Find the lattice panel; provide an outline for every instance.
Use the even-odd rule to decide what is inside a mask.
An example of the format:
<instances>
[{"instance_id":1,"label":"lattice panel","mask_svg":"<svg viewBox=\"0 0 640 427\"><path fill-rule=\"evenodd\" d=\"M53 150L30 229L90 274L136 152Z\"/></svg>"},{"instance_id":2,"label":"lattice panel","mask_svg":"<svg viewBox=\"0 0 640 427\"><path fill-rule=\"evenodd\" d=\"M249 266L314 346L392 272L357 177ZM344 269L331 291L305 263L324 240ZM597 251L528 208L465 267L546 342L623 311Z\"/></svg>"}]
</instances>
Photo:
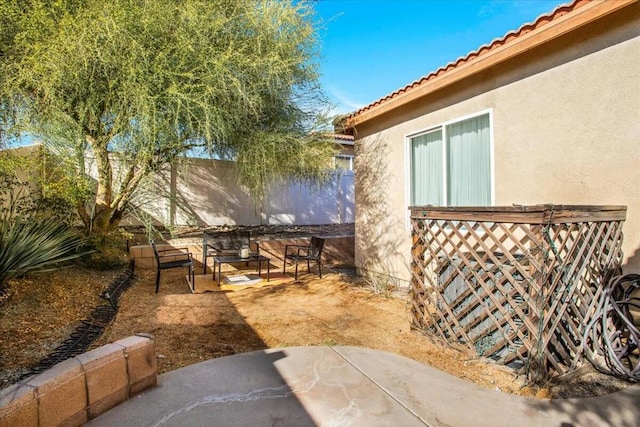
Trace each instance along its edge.
<instances>
[{"instance_id":1,"label":"lattice panel","mask_svg":"<svg viewBox=\"0 0 640 427\"><path fill-rule=\"evenodd\" d=\"M412 211L413 238L412 253L412 319L414 327L426 333L435 335L451 343L463 343L480 355L517 368L535 382L566 373L576 368L581 361L581 344L585 326L593 318L602 290L602 286L619 267L621 260L622 220L604 221L598 216L595 221L573 222L555 222L547 212L547 223L530 223L490 216L481 221L471 220L469 215L461 215L464 219L437 219L443 216L441 211L431 219L428 211L421 214ZM456 212L447 212L453 217Z\"/></svg>"}]
</instances>

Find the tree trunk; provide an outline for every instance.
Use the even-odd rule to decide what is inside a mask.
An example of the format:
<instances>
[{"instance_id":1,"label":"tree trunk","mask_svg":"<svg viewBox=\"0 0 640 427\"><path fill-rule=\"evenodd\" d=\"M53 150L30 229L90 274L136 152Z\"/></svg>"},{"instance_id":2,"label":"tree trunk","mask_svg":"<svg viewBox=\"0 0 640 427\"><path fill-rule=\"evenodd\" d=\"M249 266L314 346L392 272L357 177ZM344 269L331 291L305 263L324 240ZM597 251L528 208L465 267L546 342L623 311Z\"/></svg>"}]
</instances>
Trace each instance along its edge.
<instances>
[{"instance_id":1,"label":"tree trunk","mask_svg":"<svg viewBox=\"0 0 640 427\"><path fill-rule=\"evenodd\" d=\"M85 138L91 147L95 157L97 173L97 183L96 196L94 204L94 210L91 231L97 233L103 233L108 231L111 227L111 217L113 210L111 205L113 192L112 169L106 142L100 141L88 134Z\"/></svg>"},{"instance_id":2,"label":"tree trunk","mask_svg":"<svg viewBox=\"0 0 640 427\"><path fill-rule=\"evenodd\" d=\"M106 233L116 228L122 219L126 211L133 193L140 183L151 171L148 165L148 161L142 161L138 163L130 165L130 169L121 182L119 191L114 194L111 185L109 188L109 193L110 197L108 206L98 204L98 197L96 197L95 212L93 220L93 224L92 231L96 233Z\"/></svg>"}]
</instances>

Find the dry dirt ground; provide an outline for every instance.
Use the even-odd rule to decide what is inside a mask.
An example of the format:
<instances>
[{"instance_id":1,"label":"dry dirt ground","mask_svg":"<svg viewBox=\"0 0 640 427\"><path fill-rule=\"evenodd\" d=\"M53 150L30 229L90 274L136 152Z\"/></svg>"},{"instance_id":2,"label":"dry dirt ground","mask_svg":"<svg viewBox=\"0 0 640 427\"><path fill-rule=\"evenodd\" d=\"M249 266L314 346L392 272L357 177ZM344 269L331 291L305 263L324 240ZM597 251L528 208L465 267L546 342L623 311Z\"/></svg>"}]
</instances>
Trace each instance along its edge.
<instances>
[{"instance_id":1,"label":"dry dirt ground","mask_svg":"<svg viewBox=\"0 0 640 427\"><path fill-rule=\"evenodd\" d=\"M10 296L7 300L0 301L0 389L12 384L54 349L72 333L80 320L85 318L96 306L106 301L100 299L100 294L120 271L94 271L75 266L72 268L13 280L9 282Z\"/></svg>"},{"instance_id":2,"label":"dry dirt ground","mask_svg":"<svg viewBox=\"0 0 640 427\"><path fill-rule=\"evenodd\" d=\"M103 344L141 332L155 335L159 373L165 372L212 358L268 348L293 346L334 345L360 346L392 352L424 363L482 386L518 395L562 398L601 395L621 389L629 384L588 369L581 375L548 387L525 387L523 378L503 367L482 360L464 348L453 348L436 343L410 328L408 300L403 294L390 297L374 293L366 282L336 273L325 274L321 280L314 274L301 276L299 282L221 293L191 294L186 282L185 271L175 270L163 273L159 295L154 293L155 271L139 269L137 283L124 296L118 316L98 344Z\"/></svg>"},{"instance_id":3,"label":"dry dirt ground","mask_svg":"<svg viewBox=\"0 0 640 427\"><path fill-rule=\"evenodd\" d=\"M428 364L478 384L512 393L529 393L513 375L499 367L482 363L468 353L436 345L424 337L410 330L407 304L403 299L386 297L346 282L339 273L325 274L321 280L314 274L298 277L300 281L223 293L192 294L187 286L184 270L163 271L159 295L154 293L155 270L137 270L138 281L123 297L116 320L97 344L107 343L141 332L155 335L159 372L165 372L208 359L267 348L294 346L335 345L361 346L393 352Z\"/></svg>"},{"instance_id":4,"label":"dry dirt ground","mask_svg":"<svg viewBox=\"0 0 640 427\"><path fill-rule=\"evenodd\" d=\"M470 352L441 345L410 329L409 312L406 295L388 297L375 293L366 282L333 272L327 272L321 280L314 274L301 276L300 281L223 293L191 294L185 279L186 271L175 269L162 272L160 292L155 295L155 270L136 270L136 282L120 299L120 308L115 320L93 347L138 333L149 333L155 336L159 372L163 373L208 359L274 347L323 345L353 345L393 352L427 364L482 386L510 393L543 397L573 397L606 394L628 385L616 379L589 372L551 387L535 388L523 386L523 380L505 368L485 362ZM11 298L0 305L0 388L6 387L52 350L69 335L79 320L84 318L96 305L106 303L98 297L118 272L97 272L76 267L74 269L12 281Z\"/></svg>"}]
</instances>

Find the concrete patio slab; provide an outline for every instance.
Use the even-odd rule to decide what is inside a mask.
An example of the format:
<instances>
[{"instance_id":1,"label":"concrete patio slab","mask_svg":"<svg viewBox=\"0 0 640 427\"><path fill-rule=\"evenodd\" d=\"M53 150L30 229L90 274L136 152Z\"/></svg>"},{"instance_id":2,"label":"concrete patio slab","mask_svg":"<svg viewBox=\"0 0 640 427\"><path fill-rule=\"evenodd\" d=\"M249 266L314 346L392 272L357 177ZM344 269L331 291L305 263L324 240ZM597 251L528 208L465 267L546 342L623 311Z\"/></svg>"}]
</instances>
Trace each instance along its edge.
<instances>
[{"instance_id":1,"label":"concrete patio slab","mask_svg":"<svg viewBox=\"0 0 640 427\"><path fill-rule=\"evenodd\" d=\"M523 426L635 426L640 418L640 386L631 387L624 391L598 398L559 400L553 401L519 397L479 387L412 360L391 353L361 348L339 347L296 347L261 351L214 359L164 374L159 379L159 387L143 393L91 421L88 426L134 425L139 426L258 426L266 425L289 426Z\"/></svg>"},{"instance_id":2,"label":"concrete patio slab","mask_svg":"<svg viewBox=\"0 0 640 427\"><path fill-rule=\"evenodd\" d=\"M415 361L389 353L377 351L373 358L370 350L352 347L334 347L335 351L356 367L382 390L403 405L429 426L552 426L638 426L640 422L640 386L630 387L623 391L600 397L577 399L559 399L553 400L521 397L481 387Z\"/></svg>"}]
</instances>

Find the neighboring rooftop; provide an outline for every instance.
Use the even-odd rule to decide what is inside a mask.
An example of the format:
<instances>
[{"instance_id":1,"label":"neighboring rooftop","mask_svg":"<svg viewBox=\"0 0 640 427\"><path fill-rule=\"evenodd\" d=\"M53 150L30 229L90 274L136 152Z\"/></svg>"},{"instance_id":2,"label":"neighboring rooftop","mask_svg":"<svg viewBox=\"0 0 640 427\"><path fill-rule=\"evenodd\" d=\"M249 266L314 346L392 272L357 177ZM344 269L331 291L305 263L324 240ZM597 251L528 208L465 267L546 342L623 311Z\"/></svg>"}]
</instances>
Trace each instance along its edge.
<instances>
[{"instance_id":1,"label":"neighboring rooftop","mask_svg":"<svg viewBox=\"0 0 640 427\"><path fill-rule=\"evenodd\" d=\"M342 144L347 145L353 145L354 143L354 138L352 135L342 134L335 134L334 136L337 141Z\"/></svg>"}]
</instances>

